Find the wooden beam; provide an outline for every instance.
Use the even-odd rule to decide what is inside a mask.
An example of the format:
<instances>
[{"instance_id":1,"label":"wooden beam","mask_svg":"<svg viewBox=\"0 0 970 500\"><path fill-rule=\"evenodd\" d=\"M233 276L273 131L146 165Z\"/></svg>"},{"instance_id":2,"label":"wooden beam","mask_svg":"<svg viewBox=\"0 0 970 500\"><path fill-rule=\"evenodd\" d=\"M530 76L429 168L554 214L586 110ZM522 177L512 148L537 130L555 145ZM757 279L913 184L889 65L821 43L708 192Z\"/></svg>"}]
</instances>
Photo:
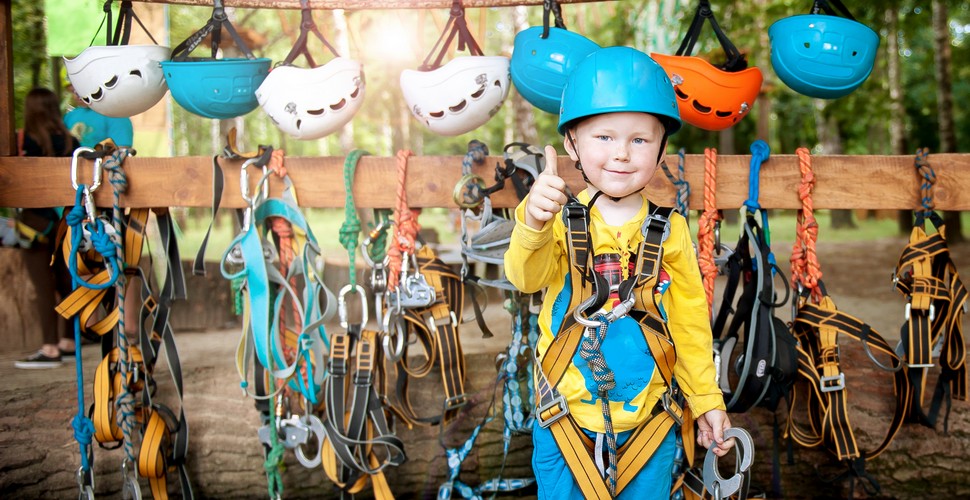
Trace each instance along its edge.
<instances>
[{"instance_id":1,"label":"wooden beam","mask_svg":"<svg viewBox=\"0 0 970 500\"><path fill-rule=\"evenodd\" d=\"M812 165L817 179L813 199L815 209L913 209L919 207L921 180L910 156L814 156ZM124 166L130 186L121 203L130 207L209 207L212 199L212 159L207 157L151 158L133 157ZM38 158L0 157L0 207L28 207L72 205L76 196L70 182L70 158ZM303 207L344 207L343 157L294 157L284 160ZM414 207L456 207L452 195L461 175L461 156L429 156L411 158L407 177L408 201ZM929 155L937 179L934 195L937 210L970 210L970 153ZM394 157L364 156L359 162L353 187L356 204L361 207L394 207L397 168ZM764 208L800 209L797 191L801 178L796 155L776 155L762 165L759 202ZM730 209L740 208L748 197L749 155L721 155L717 164L716 200L719 208ZM686 155L685 176L692 189L690 208L698 210L703 208L704 155ZM225 178L222 207L244 207L239 185L241 162L219 159ZM659 170L645 192L656 203L673 205L676 191ZM496 207L513 207L517 200L510 185L492 197ZM574 193L585 187L579 172L574 169L559 167ZM474 169L491 186L495 166L501 157L489 157L485 165ZM111 207L112 201L111 187L106 179L95 195L98 206ZM79 183L90 179L92 163L82 160L79 169ZM272 178L271 193L277 195L283 183ZM560 165L573 165L567 157L560 157ZM259 174L249 168L253 184Z\"/></svg>"},{"instance_id":2,"label":"wooden beam","mask_svg":"<svg viewBox=\"0 0 970 500\"><path fill-rule=\"evenodd\" d=\"M450 9L453 0L310 0L309 5L311 9L330 10L336 9L359 10L398 9ZM301 9L300 0L223 0L223 6L228 7L251 8L296 9ZM544 0L462 0L465 8L505 7L528 5L542 5ZM213 7L213 0L133 0L139 2L190 5ZM559 4L602 2L611 0L559 0Z\"/></svg>"}]
</instances>

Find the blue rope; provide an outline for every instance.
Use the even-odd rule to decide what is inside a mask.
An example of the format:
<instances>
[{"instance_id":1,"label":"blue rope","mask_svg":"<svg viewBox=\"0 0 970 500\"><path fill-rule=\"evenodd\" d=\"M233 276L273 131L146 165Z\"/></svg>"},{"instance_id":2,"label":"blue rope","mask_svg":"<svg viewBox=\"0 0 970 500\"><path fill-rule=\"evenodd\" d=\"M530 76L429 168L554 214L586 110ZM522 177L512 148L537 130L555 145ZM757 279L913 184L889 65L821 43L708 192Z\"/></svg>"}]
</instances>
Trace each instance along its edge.
<instances>
[{"instance_id":1,"label":"blue rope","mask_svg":"<svg viewBox=\"0 0 970 500\"><path fill-rule=\"evenodd\" d=\"M770 153L770 146L764 141L759 139L754 141L750 147L751 156L749 174L749 194L748 199L743 203L750 213L761 209L759 202L760 172L761 164L769 159Z\"/></svg>"},{"instance_id":2,"label":"blue rope","mask_svg":"<svg viewBox=\"0 0 970 500\"><path fill-rule=\"evenodd\" d=\"M678 152L678 164L676 177L671 173L665 162L661 162L661 167L665 175L668 179L675 187L677 191L676 204L676 210L686 218L689 214L689 199L691 192L690 184L686 181L685 174L685 149L681 148Z\"/></svg>"},{"instance_id":3,"label":"blue rope","mask_svg":"<svg viewBox=\"0 0 970 500\"><path fill-rule=\"evenodd\" d=\"M610 324L602 319L600 326L594 330L592 335L585 335L580 346L580 355L589 367L597 386L597 395L601 401L607 449L609 458L609 463L606 470L611 496L616 497L617 446L616 441L616 435L614 431L609 403L609 391L613 390L616 386L614 373L607 365L601 349Z\"/></svg>"},{"instance_id":4,"label":"blue rope","mask_svg":"<svg viewBox=\"0 0 970 500\"><path fill-rule=\"evenodd\" d=\"M90 289L101 290L114 286L120 274L115 244L111 239L109 234L105 231L103 222L97 216L87 224L94 249L103 257L105 264L109 266L110 279L103 284L94 284L87 282L80 278L77 272L77 254L83 238L84 221L88 214L83 205L83 196L87 186L80 184L78 188L75 206L67 213L66 220L71 229L71 250L69 258L68 267L73 282L78 286L83 286Z\"/></svg>"},{"instance_id":5,"label":"blue rope","mask_svg":"<svg viewBox=\"0 0 970 500\"><path fill-rule=\"evenodd\" d=\"M90 469L89 456L94 428L93 422L85 415L85 406L82 358L80 350L81 343L81 333L80 314L74 314L74 336L76 353L76 374L78 411L72 421L75 440L78 442L81 456L81 467L85 477ZM71 224L72 233L70 253L71 259L72 290L76 290L82 285L76 271L76 253L81 241L81 224L86 213L83 207L83 197L86 189L86 185L79 185L77 190L75 206L68 214L68 223ZM79 209L81 214L80 218L76 217Z\"/></svg>"},{"instance_id":6,"label":"blue rope","mask_svg":"<svg viewBox=\"0 0 970 500\"><path fill-rule=\"evenodd\" d=\"M471 173L473 164L483 164L488 155L488 148L483 142L476 140L471 140L468 145L468 150L462 161L462 170L463 174L467 174Z\"/></svg>"}]
</instances>

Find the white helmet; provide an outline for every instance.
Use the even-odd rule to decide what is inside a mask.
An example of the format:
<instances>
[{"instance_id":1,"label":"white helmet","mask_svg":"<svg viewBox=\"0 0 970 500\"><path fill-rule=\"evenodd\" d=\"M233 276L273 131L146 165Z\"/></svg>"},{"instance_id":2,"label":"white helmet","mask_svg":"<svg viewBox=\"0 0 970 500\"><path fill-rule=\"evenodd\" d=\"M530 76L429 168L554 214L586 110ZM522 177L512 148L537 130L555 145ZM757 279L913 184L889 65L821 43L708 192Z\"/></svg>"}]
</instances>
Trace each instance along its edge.
<instances>
[{"instance_id":1,"label":"white helmet","mask_svg":"<svg viewBox=\"0 0 970 500\"><path fill-rule=\"evenodd\" d=\"M498 111L507 95L510 87L509 58L502 56L466 56L455 58L443 66L430 71L404 70L401 75L400 82L404 97L413 115L433 132L443 136L456 136L473 130L484 124Z\"/></svg>"},{"instance_id":2,"label":"white helmet","mask_svg":"<svg viewBox=\"0 0 970 500\"><path fill-rule=\"evenodd\" d=\"M320 138L333 133L349 122L362 105L365 87L362 64L355 60L338 56L324 65L309 69L286 65L274 68L254 93L261 107L279 129L295 138L307 140Z\"/></svg>"},{"instance_id":3,"label":"white helmet","mask_svg":"<svg viewBox=\"0 0 970 500\"><path fill-rule=\"evenodd\" d=\"M112 46L90 46L75 58L64 58L68 78L81 101L100 114L111 117L130 117L146 111L162 99L168 89L160 63L169 59L172 50L168 47L153 45L116 45Z\"/></svg>"}]
</instances>

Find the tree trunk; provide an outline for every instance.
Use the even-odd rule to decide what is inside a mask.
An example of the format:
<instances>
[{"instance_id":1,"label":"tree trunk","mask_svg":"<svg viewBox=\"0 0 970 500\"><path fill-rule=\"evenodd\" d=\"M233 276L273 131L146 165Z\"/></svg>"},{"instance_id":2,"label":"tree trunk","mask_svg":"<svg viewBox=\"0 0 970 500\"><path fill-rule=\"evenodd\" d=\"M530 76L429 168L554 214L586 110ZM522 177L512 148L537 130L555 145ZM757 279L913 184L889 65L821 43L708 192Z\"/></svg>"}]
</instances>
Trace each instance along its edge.
<instances>
[{"instance_id":1,"label":"tree trunk","mask_svg":"<svg viewBox=\"0 0 970 500\"><path fill-rule=\"evenodd\" d=\"M956 138L953 117L953 106L951 72L950 70L951 58L950 37L948 23L948 13L946 3L940 0L933 0L931 4L934 47L935 77L937 85L938 108L937 112L939 124L940 148L941 153L956 151ZM945 212L944 221L947 228L947 239L952 243L962 242L964 238L959 212Z\"/></svg>"},{"instance_id":2,"label":"tree trunk","mask_svg":"<svg viewBox=\"0 0 970 500\"><path fill-rule=\"evenodd\" d=\"M843 154L843 148L837 119L833 116L825 113L827 101L814 98L817 140L821 147L821 153L827 155L836 155ZM855 224L851 210L832 210L831 225L832 229L845 228L855 228Z\"/></svg>"},{"instance_id":3,"label":"tree trunk","mask_svg":"<svg viewBox=\"0 0 970 500\"><path fill-rule=\"evenodd\" d=\"M885 9L884 18L888 33L886 46L887 66L887 76L890 102L890 119L889 126L891 153L895 155L908 155L906 140L905 127L905 110L902 99L902 88L900 59L898 42L899 20L898 6L890 5ZM898 227L900 234L908 234L913 224L913 214L911 210L900 210L897 214Z\"/></svg>"}]
</instances>

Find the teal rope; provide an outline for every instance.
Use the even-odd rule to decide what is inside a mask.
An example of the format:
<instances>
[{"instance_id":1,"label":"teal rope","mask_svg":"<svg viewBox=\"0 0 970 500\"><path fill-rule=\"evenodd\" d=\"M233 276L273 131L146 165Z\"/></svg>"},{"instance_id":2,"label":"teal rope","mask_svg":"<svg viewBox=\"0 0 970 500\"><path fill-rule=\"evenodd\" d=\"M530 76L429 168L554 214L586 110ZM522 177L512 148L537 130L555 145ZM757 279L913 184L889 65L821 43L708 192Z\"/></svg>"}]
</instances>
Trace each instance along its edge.
<instances>
[{"instance_id":1,"label":"teal rope","mask_svg":"<svg viewBox=\"0 0 970 500\"><path fill-rule=\"evenodd\" d=\"M120 236L115 243L121 273L116 283L116 291L119 314L117 333L117 343L119 350L119 369L122 379L121 393L117 397L115 403L117 408L116 417L119 426L122 430L124 438L123 444L127 463L135 464L135 459L133 437L136 423L134 409L134 394L130 391L128 374L131 367L131 361L125 323L125 301L127 282L124 272L126 265L123 244ZM115 150L104 162L103 165L113 189L113 205L112 216L114 228L119 236L124 233L124 212L120 205L120 198L127 190L128 185L125 173L122 168L123 162L132 151L125 148Z\"/></svg>"},{"instance_id":2,"label":"teal rope","mask_svg":"<svg viewBox=\"0 0 970 500\"><path fill-rule=\"evenodd\" d=\"M269 426L272 445L263 464L264 469L267 476L269 497L273 499L281 498L284 490L281 474L283 467L283 459L285 448L283 444L279 441L276 429L276 417L275 412L272 407L269 412ZM269 386L270 394L274 394L276 391L275 377L269 376Z\"/></svg>"},{"instance_id":3,"label":"teal rope","mask_svg":"<svg viewBox=\"0 0 970 500\"><path fill-rule=\"evenodd\" d=\"M358 216L353 196L352 187L356 167L360 157L369 153L359 149L351 152L346 158L344 165L344 181L346 197L345 210L345 219L339 230L339 240L342 246L347 250L349 258L349 273L350 285L356 289L356 271L355 267L356 249L358 245L361 226L361 222Z\"/></svg>"}]
</instances>

